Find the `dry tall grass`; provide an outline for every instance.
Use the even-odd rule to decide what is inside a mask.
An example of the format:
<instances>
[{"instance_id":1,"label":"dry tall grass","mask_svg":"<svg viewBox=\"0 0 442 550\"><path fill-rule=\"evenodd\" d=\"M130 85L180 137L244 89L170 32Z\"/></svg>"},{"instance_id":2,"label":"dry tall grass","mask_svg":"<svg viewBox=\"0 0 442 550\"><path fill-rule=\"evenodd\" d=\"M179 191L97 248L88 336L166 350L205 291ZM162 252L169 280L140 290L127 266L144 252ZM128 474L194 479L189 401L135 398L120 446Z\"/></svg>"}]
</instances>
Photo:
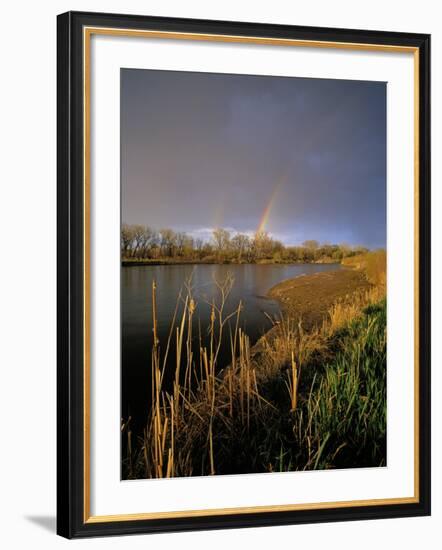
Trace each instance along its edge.
<instances>
[{"instance_id":1,"label":"dry tall grass","mask_svg":"<svg viewBox=\"0 0 442 550\"><path fill-rule=\"evenodd\" d=\"M384 287L386 286L386 264L387 260L386 255L386 251L382 249L374 251L365 254L353 256L353 257L344 258L341 263L344 265L360 269L364 272L369 282L374 285Z\"/></svg>"},{"instance_id":2,"label":"dry tall grass","mask_svg":"<svg viewBox=\"0 0 442 550\"><path fill-rule=\"evenodd\" d=\"M324 460L324 449L330 437L330 430L322 434L315 420L322 405L321 392L326 392L327 382L322 382L318 388L317 373L312 371L312 364L326 363L333 357L336 335L360 319L364 309L380 302L385 294L385 286L381 284L367 291L356 293L334 305L321 326L305 333L301 321L286 317L276 321L272 330L252 350L248 336L241 329L241 302L234 311L226 312L226 303L234 281L230 277L218 284L219 300L210 303L211 311L206 346L201 336L194 338L193 320L198 307L188 284L185 296L179 296L168 339L163 351L157 335L156 284L152 285L153 340L151 362L151 404L148 422L138 443L134 444L129 422L122 424L122 430L127 438L127 456L124 462L125 478L157 478L284 469L303 469L327 467L333 459ZM222 339L227 332L230 343L229 367L219 370L219 359ZM165 371L173 362L175 370L172 389L165 390L164 383ZM281 437L281 452L274 457L275 439L277 433L293 435ZM282 448L291 437L297 451L292 450L288 459ZM354 375L345 391L357 392L359 378ZM309 391L299 395L305 368ZM175 339L175 359L170 358L172 337ZM381 386L376 395L383 395ZM329 387L334 379L330 373ZM335 448L333 456L341 451Z\"/></svg>"}]
</instances>

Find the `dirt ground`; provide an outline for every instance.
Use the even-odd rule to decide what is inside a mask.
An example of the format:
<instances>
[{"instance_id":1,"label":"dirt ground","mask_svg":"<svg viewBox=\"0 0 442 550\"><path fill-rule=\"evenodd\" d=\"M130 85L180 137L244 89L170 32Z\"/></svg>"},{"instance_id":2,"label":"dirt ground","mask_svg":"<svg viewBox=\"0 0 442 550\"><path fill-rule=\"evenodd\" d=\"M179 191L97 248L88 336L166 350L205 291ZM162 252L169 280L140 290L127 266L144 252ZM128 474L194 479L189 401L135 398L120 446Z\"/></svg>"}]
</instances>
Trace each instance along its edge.
<instances>
[{"instance_id":1,"label":"dirt ground","mask_svg":"<svg viewBox=\"0 0 442 550\"><path fill-rule=\"evenodd\" d=\"M322 321L331 306L338 301L358 290L367 289L371 287L361 271L349 269L343 269L337 271L323 272L282 281L270 289L268 296L279 301L285 310L295 317L301 318L304 328L308 328Z\"/></svg>"}]
</instances>

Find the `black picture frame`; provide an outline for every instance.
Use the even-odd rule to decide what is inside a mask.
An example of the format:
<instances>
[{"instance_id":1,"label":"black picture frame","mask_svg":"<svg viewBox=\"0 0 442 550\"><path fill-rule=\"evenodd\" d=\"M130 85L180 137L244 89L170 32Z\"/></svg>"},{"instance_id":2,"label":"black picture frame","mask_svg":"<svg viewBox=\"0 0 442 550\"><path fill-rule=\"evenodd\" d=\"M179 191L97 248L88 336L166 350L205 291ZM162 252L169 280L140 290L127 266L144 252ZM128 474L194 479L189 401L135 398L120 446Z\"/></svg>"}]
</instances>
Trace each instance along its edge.
<instances>
[{"instance_id":1,"label":"black picture frame","mask_svg":"<svg viewBox=\"0 0 442 550\"><path fill-rule=\"evenodd\" d=\"M57 361L57 533L68 538L211 529L235 528L319 522L422 516L430 514L430 35L424 34L384 32L233 22L213 21L96 13L70 12L58 16L57 27L57 178L58 182L57 261L58 280L57 287L58 314L57 339L58 344ZM287 39L408 47L416 49L419 61L419 141L418 145L419 217L418 231L419 253L419 328L419 378L418 382L419 438L418 460L419 484L418 499L411 503L335 507L311 510L271 511L190 517L181 517L90 522L85 513L85 495L84 422L85 379L84 374L84 240L85 218L83 189L84 167L84 119L83 52L85 27L106 27L118 29L132 29Z\"/></svg>"}]
</instances>

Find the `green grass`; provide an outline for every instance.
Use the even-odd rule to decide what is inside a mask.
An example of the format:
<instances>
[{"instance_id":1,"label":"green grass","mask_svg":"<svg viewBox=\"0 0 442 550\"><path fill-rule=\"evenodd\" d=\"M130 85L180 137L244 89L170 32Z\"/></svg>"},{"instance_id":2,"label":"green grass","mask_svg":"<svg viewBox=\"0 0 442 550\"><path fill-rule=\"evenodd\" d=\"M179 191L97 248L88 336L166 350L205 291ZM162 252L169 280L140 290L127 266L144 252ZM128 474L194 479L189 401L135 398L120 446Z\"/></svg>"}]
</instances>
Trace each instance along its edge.
<instances>
[{"instance_id":1,"label":"green grass","mask_svg":"<svg viewBox=\"0 0 442 550\"><path fill-rule=\"evenodd\" d=\"M135 444L128 428L123 429L131 439L131 452L123 462L123 478L132 478L223 474L382 466L386 464L386 299L361 303L356 298L340 324L330 321L315 333L304 333L300 327L289 319L278 324L279 335L264 346L264 351L255 356L251 355L247 336L235 329L232 336L232 365L216 375L216 356L206 352L207 369L204 365L204 350L200 349L201 373L195 388L177 381L172 395L162 390L160 368L155 366L157 381L157 397L153 402L151 416L143 436ZM198 352L187 348L188 368L196 371ZM185 342L186 315L194 315L192 308L186 313L186 302L178 336ZM162 363L154 350L153 359L156 366ZM216 332L215 314L211 324L212 335Z\"/></svg>"},{"instance_id":2,"label":"green grass","mask_svg":"<svg viewBox=\"0 0 442 550\"><path fill-rule=\"evenodd\" d=\"M235 432L236 443L234 464L229 467L239 472L256 471L283 471L383 466L386 462L386 304L384 299L377 304L366 308L362 315L334 334L328 343L328 351L335 357L325 364L318 364L318 358L313 356L303 369L303 377L311 381L309 391L299 396L299 406L294 412L290 410L285 388L285 377L283 372L269 379L260 390L264 396L277 406L277 410L267 411L267 417L257 416L248 437L239 431Z\"/></svg>"},{"instance_id":3,"label":"green grass","mask_svg":"<svg viewBox=\"0 0 442 550\"><path fill-rule=\"evenodd\" d=\"M326 365L324 373L320 380L315 382L311 396L304 405L306 417L313 419L311 431L311 435L316 450L314 468L347 467L359 467L385 464L386 448L386 302L384 300L378 304L367 307L361 317L351 322L342 333L338 347L339 351L333 361Z\"/></svg>"}]
</instances>

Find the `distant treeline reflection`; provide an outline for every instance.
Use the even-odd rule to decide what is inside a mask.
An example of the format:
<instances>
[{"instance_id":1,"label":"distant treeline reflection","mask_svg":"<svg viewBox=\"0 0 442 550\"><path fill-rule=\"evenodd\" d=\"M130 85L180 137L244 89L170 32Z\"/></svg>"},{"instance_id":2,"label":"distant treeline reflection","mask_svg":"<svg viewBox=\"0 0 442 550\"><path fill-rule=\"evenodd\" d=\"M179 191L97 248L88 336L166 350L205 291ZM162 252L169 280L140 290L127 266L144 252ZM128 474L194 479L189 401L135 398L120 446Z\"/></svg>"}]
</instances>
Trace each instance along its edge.
<instances>
[{"instance_id":1,"label":"distant treeline reflection","mask_svg":"<svg viewBox=\"0 0 442 550\"><path fill-rule=\"evenodd\" d=\"M212 231L211 238L207 240L196 238L184 232L177 232L169 228L157 230L145 225L135 225L123 224L121 230L121 255L123 260L162 260L181 261L250 263L267 261L276 263L281 262L339 262L343 259L365 253L369 249L359 246L352 246L345 244L321 244L315 240L306 240L299 246L286 246L281 242L275 239L266 231L257 232L253 235L228 231L223 228L217 228Z\"/></svg>"}]
</instances>

